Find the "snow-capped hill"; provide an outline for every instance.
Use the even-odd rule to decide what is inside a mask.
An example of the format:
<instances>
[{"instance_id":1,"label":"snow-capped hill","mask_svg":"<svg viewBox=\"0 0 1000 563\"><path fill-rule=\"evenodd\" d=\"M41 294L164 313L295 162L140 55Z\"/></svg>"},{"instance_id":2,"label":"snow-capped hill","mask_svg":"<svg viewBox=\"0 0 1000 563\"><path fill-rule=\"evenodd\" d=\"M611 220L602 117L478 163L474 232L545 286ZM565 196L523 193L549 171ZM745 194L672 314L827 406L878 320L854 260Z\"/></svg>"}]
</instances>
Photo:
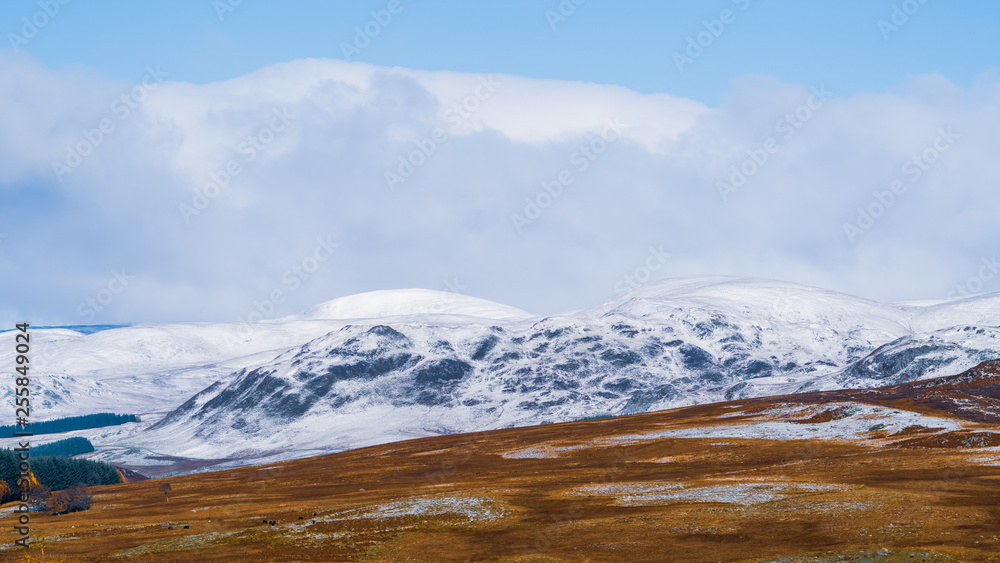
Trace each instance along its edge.
<instances>
[{"instance_id":1,"label":"snow-capped hill","mask_svg":"<svg viewBox=\"0 0 1000 563\"><path fill-rule=\"evenodd\" d=\"M910 332L906 307L882 303L837 292L793 283L765 279L722 276L681 278L648 284L620 295L595 308L584 311L585 315L592 317L616 313L635 318L654 320L664 312L668 313L677 310L711 310L753 321L773 324L786 323L806 326L820 325L839 332L849 332L854 330L875 331L887 336L897 337Z\"/></svg>"},{"instance_id":2,"label":"snow-capped hill","mask_svg":"<svg viewBox=\"0 0 1000 563\"><path fill-rule=\"evenodd\" d=\"M270 360L283 351L339 328L343 324L331 321L298 321L281 323L196 323L125 327L85 335L75 331L63 329L31 329L31 345L32 392L33 415L41 420L104 411L146 412L171 408L218 379L245 365L256 365ZM13 365L15 331L0 332L0 363ZM0 415L14 416L13 385L0 389Z\"/></svg>"},{"instance_id":3,"label":"snow-capped hill","mask_svg":"<svg viewBox=\"0 0 1000 563\"><path fill-rule=\"evenodd\" d=\"M418 313L356 321L256 367L246 369L199 394L167 416L148 437L168 444L178 435L186 435L185 455L206 451L236 453L246 438L266 449L301 447L358 447L422 433L455 432L560 421L602 414L632 413L730 399L813 390L888 384L955 373L1000 352L994 331L948 327L929 334L914 334L908 323L921 309L880 303L830 291L774 281L732 278L697 278L655 283L578 313L502 323L469 317L466 323L433 323L419 304L391 313Z\"/></svg>"},{"instance_id":4,"label":"snow-capped hill","mask_svg":"<svg viewBox=\"0 0 1000 563\"><path fill-rule=\"evenodd\" d=\"M373 291L344 297L320 304L295 317L302 319L371 319L420 315L456 315L503 321L530 319L531 314L521 310L487 300L450 292L421 289L402 289Z\"/></svg>"},{"instance_id":5,"label":"snow-capped hill","mask_svg":"<svg viewBox=\"0 0 1000 563\"><path fill-rule=\"evenodd\" d=\"M583 311L577 315L593 322L624 322L639 321L655 326L671 327L683 339L702 348L733 366L745 358L755 358L772 365L774 372L788 371L806 373L815 371L812 365L846 365L881 345L913 333L908 324L910 315L904 307L876 302L836 292L773 280L716 276L712 277L674 279L647 285L614 298L595 308Z\"/></svg>"},{"instance_id":6,"label":"snow-capped hill","mask_svg":"<svg viewBox=\"0 0 1000 563\"><path fill-rule=\"evenodd\" d=\"M831 376L824 383L824 389L875 387L925 379L963 372L983 362L1000 358L1000 326L975 327L966 325L942 329L901 338L881 346L865 357Z\"/></svg>"},{"instance_id":7,"label":"snow-capped hill","mask_svg":"<svg viewBox=\"0 0 1000 563\"><path fill-rule=\"evenodd\" d=\"M819 390L885 385L949 375L1000 355L1000 328L991 313L1000 301L999 295L936 303L886 304L826 290L770 280L716 277L671 280L644 286L586 310L543 318L481 299L425 290L372 292L331 301L295 318L251 324L132 327L85 337L53 333L51 350L63 350L51 366L90 376L89 385L53 380L50 396L81 405L171 404L175 408L150 430L119 441L119 448L139 447L170 454L204 457L257 456L266 451L310 451L351 448L418 436L555 422L608 414L635 413L725 400ZM104 371L82 372L103 364Z\"/></svg>"},{"instance_id":8,"label":"snow-capped hill","mask_svg":"<svg viewBox=\"0 0 1000 563\"><path fill-rule=\"evenodd\" d=\"M288 323L206 323L172 324L128 327L102 331L87 335L64 329L34 329L31 334L36 343L32 351L33 368L47 373L70 374L162 371L216 363L269 350L282 350L338 328L341 324L315 321ZM15 352L13 345L0 348L0 362L8 359ZM13 340L14 332L0 333L0 341Z\"/></svg>"},{"instance_id":9,"label":"snow-capped hill","mask_svg":"<svg viewBox=\"0 0 1000 563\"><path fill-rule=\"evenodd\" d=\"M954 326L1000 326L1000 292L954 299L921 307L912 307L908 309L913 315L911 326L915 332L926 332Z\"/></svg>"}]
</instances>

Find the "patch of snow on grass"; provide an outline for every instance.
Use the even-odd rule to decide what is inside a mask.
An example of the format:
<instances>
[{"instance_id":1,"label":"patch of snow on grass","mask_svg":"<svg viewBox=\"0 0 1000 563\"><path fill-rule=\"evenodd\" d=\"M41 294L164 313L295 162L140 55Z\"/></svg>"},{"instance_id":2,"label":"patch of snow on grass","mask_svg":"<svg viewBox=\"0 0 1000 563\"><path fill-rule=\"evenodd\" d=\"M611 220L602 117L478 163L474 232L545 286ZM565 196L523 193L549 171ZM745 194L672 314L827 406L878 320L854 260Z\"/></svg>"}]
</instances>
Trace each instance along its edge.
<instances>
[{"instance_id":1,"label":"patch of snow on grass","mask_svg":"<svg viewBox=\"0 0 1000 563\"><path fill-rule=\"evenodd\" d=\"M332 521L359 518L381 519L408 516L436 516L448 514L457 514L465 518L470 522L491 521L505 517L507 511L498 505L495 500L479 497L433 497L427 498L407 499L363 507L340 512L323 519L323 521Z\"/></svg>"},{"instance_id":2,"label":"patch of snow on grass","mask_svg":"<svg viewBox=\"0 0 1000 563\"><path fill-rule=\"evenodd\" d=\"M214 532L184 536L175 538L169 538L152 542L111 554L111 558L128 558L161 553L165 553L195 549L203 549L215 545L224 539L237 533L238 532Z\"/></svg>"},{"instance_id":3,"label":"patch of snow on grass","mask_svg":"<svg viewBox=\"0 0 1000 563\"><path fill-rule=\"evenodd\" d=\"M624 483L578 487L570 492L570 496L601 496L614 497L613 503L620 506L639 506L682 503L718 503L744 505L759 504L781 499L791 494L843 490L844 486L836 485L801 483L773 483L754 482L688 487L678 483Z\"/></svg>"},{"instance_id":4,"label":"patch of snow on grass","mask_svg":"<svg viewBox=\"0 0 1000 563\"><path fill-rule=\"evenodd\" d=\"M969 458L969 462L978 463L984 465L996 466L1000 466L1000 456L994 456L992 457L987 457Z\"/></svg>"},{"instance_id":5,"label":"patch of snow on grass","mask_svg":"<svg viewBox=\"0 0 1000 563\"><path fill-rule=\"evenodd\" d=\"M744 424L721 425L669 430L652 433L621 436L604 439L610 443L629 443L667 438L729 438L783 440L808 439L847 440L868 439L874 425L882 425L878 428L891 434L912 426L921 426L942 431L951 431L961 429L959 421L929 416L910 411L903 411L859 403L831 403L811 414L817 414L825 410L846 408L845 417L825 422L809 423L799 423L776 420L750 421ZM760 415L785 414L806 414L802 410L779 408L766 411Z\"/></svg>"},{"instance_id":6,"label":"patch of snow on grass","mask_svg":"<svg viewBox=\"0 0 1000 563\"><path fill-rule=\"evenodd\" d=\"M581 449L588 446L583 445L560 447L555 447L540 445L504 453L500 456L507 459L536 459L551 458L558 457L559 452Z\"/></svg>"}]
</instances>

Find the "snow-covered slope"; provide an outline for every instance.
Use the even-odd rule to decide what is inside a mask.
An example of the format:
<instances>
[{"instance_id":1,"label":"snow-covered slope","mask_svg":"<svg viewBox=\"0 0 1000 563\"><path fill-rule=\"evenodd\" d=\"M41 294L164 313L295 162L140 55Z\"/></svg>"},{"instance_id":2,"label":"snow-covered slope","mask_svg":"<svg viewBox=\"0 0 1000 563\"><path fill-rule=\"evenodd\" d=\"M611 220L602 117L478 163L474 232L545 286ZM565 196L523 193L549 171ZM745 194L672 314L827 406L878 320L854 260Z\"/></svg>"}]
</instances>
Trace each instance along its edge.
<instances>
[{"instance_id":1,"label":"snow-covered slope","mask_svg":"<svg viewBox=\"0 0 1000 563\"><path fill-rule=\"evenodd\" d=\"M129 412L146 412L172 408L196 392L236 369L268 361L284 350L336 329L343 324L327 321L298 321L281 323L178 324L119 328L86 335L67 329L31 329L30 367L33 419L40 420L104 411ZM0 332L0 365L14 365L16 331ZM9 420L13 417L13 386L3 386L0 391L0 415Z\"/></svg>"},{"instance_id":2,"label":"snow-covered slope","mask_svg":"<svg viewBox=\"0 0 1000 563\"><path fill-rule=\"evenodd\" d=\"M419 315L456 315L495 320L514 320L528 318L532 316L527 312L490 301L456 293L421 289L374 291L341 298L323 303L299 315L289 318L312 319L365 319Z\"/></svg>"},{"instance_id":3,"label":"snow-covered slope","mask_svg":"<svg viewBox=\"0 0 1000 563\"><path fill-rule=\"evenodd\" d=\"M1000 354L999 328L934 325L970 318L981 322L983 312L1000 303L1000 296L982 297L974 308L960 301L924 306L884 304L824 290L768 280L721 278L678 279L646 286L595 307L568 315L496 323L480 322L433 324L415 315L354 322L254 368L245 369L188 400L148 433L149 442L177 448L185 455L250 455L243 439L251 436L258 451L294 448L350 448L420 435L552 422L606 414L638 412L721 400L821 389L882 385L955 373Z\"/></svg>"},{"instance_id":4,"label":"snow-covered slope","mask_svg":"<svg viewBox=\"0 0 1000 563\"><path fill-rule=\"evenodd\" d=\"M969 326L1000 326L1000 294L992 293L947 301L930 305L925 307L915 307L907 310L913 315L909 326L916 332L930 332L948 327Z\"/></svg>"},{"instance_id":5,"label":"snow-covered slope","mask_svg":"<svg viewBox=\"0 0 1000 563\"><path fill-rule=\"evenodd\" d=\"M529 313L489 301L448 292L417 289L377 291L341 298L319 305L304 313L275 321L252 323L198 323L124 327L87 334L65 329L33 329L31 354L33 419L40 420L104 411L139 413L170 410L207 386L243 367L260 365L273 359L279 353L341 328L353 319L396 318L418 319L427 325L501 322L532 317ZM0 332L0 365L14 365L15 331ZM10 420L14 413L13 386L5 386L0 389L0 416Z\"/></svg>"},{"instance_id":6,"label":"snow-covered slope","mask_svg":"<svg viewBox=\"0 0 1000 563\"><path fill-rule=\"evenodd\" d=\"M770 280L712 277L677 279L644 286L592 308L563 315L539 317L487 301L446 293L421 290L381 291L330 301L300 315L268 323L131 327L84 336L68 331L38 331L38 349L47 356L37 364L50 379L41 381L42 411L61 415L104 410L169 413L156 424L102 438L107 446L133 446L162 453L199 457L247 457L356 447L416 436L552 422L608 414L631 413L730 399L825 389L884 385L957 373L1000 354L1000 294L943 302L885 304L821 289ZM13 347L3 344L10 333L0 334L0 363Z\"/></svg>"}]
</instances>

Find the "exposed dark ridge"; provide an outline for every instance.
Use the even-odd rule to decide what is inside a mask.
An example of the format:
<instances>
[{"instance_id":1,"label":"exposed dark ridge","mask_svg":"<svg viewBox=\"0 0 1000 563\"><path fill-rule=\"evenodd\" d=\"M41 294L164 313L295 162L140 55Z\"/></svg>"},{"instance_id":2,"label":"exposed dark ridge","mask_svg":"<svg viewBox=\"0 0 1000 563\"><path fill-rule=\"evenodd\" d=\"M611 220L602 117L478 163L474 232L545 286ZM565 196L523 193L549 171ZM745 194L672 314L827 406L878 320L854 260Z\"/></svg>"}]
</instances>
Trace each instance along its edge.
<instances>
[{"instance_id":1,"label":"exposed dark ridge","mask_svg":"<svg viewBox=\"0 0 1000 563\"><path fill-rule=\"evenodd\" d=\"M859 389L848 389L794 394L781 396L781 401L800 404L851 401L893 407L897 404L911 409L915 407L945 413L952 417L974 422L1000 423L1000 360L989 360L959 374L877 388ZM748 403L765 403L775 401L779 397L762 397L744 400Z\"/></svg>"}]
</instances>

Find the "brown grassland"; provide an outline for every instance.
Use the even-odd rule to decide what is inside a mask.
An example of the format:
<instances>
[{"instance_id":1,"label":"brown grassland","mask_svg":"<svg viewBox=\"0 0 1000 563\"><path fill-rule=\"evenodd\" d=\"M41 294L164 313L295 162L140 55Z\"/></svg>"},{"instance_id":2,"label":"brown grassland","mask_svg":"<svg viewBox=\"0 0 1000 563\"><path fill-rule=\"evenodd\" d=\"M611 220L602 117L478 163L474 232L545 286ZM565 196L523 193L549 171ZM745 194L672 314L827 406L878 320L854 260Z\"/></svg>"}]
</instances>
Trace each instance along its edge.
<instances>
[{"instance_id":1,"label":"brown grassland","mask_svg":"<svg viewBox=\"0 0 1000 563\"><path fill-rule=\"evenodd\" d=\"M781 561L1000 561L1000 462L999 435L998 364L992 362L972 374L874 391L840 391L720 403L645 414L414 440L269 465L93 488L93 509L62 516L31 514L32 539L45 539L47 561L537 561ZM830 402L880 405L960 422L963 428L945 432L914 425L892 434L875 426L859 439L756 439L753 425L765 419L821 426L847 416L842 407L827 406ZM734 424L746 424L747 436L741 438L667 437L636 439L637 434ZM13 546L12 513L1 515L8 536L0 560L19 561L25 550ZM171 486L169 501L159 488L166 480ZM768 415L779 405L791 414Z\"/></svg>"}]
</instances>

